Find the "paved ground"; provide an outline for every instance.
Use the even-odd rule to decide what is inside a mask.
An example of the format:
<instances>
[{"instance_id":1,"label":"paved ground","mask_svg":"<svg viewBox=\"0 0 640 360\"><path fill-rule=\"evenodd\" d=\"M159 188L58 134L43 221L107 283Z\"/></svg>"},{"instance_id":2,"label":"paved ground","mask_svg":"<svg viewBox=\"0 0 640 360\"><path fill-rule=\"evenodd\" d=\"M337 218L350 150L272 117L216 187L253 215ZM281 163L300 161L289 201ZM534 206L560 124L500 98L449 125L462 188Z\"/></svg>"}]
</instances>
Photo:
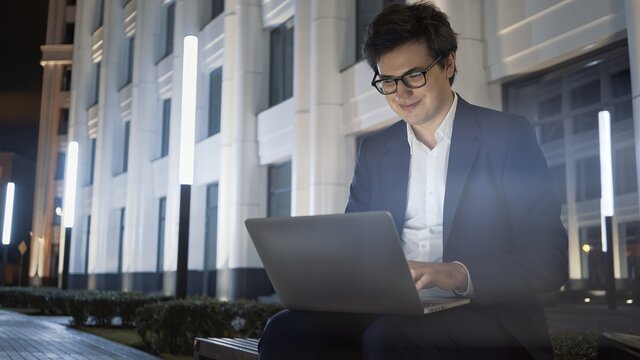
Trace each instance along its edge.
<instances>
[{"instance_id":1,"label":"paved ground","mask_svg":"<svg viewBox=\"0 0 640 360\"><path fill-rule=\"evenodd\" d=\"M21 360L50 359L90 359L94 360L111 359L159 359L155 357L135 349L115 343L93 335L81 332L59 324L36 317L31 317L24 315L0 310L0 359Z\"/></svg>"}]
</instances>

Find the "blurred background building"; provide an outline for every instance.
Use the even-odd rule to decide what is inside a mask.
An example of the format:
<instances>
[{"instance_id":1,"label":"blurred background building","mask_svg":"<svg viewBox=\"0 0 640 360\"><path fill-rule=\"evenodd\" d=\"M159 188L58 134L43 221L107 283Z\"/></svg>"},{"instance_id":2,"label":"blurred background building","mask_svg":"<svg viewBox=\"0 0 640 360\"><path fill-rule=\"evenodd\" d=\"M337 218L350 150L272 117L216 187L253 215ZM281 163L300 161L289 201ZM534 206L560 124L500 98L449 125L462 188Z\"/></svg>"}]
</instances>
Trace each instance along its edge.
<instances>
[{"instance_id":1,"label":"blurred background building","mask_svg":"<svg viewBox=\"0 0 640 360\"><path fill-rule=\"evenodd\" d=\"M189 293L230 298L264 296L273 292L242 222L249 217L302 215L342 212L346 203L359 137L399 120L370 84L372 73L360 53L364 28L389 0L84 0L78 1L50 0L47 44L42 47L44 72L37 178L29 276L33 284L51 283L57 277L60 218L65 143L70 139L80 142L80 161L76 218L71 244L70 285L77 288L134 290L173 293L176 276L179 202L178 163L179 156L183 36L195 33L199 38L195 181L192 189L189 256ZM600 185L598 151L598 110L610 110L613 123L615 200L614 261L619 290L637 289L640 273L638 169L640 128L640 2L633 0L443 0L434 2L449 15L454 30L459 33L458 70L454 89L469 102L526 116L533 123L564 202L562 217L569 234L570 279L565 289L598 292L604 288L604 266L600 239Z\"/></svg>"}]
</instances>

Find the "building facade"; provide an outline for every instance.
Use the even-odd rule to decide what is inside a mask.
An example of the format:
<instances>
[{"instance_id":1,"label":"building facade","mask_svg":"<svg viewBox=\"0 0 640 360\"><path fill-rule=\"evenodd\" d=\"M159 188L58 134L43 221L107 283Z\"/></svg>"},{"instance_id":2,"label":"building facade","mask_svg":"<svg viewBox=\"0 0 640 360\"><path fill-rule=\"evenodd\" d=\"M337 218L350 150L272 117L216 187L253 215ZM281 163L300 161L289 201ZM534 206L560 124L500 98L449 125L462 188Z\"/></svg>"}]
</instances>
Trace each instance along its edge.
<instances>
[{"instance_id":1,"label":"building facade","mask_svg":"<svg viewBox=\"0 0 640 360\"><path fill-rule=\"evenodd\" d=\"M373 74L361 57L362 30L388 0L141 0L119 1L83 0L71 5L50 1L65 8L65 14L74 13L73 78L57 108L70 108L68 137L50 135L57 130L51 118L46 129L41 128L49 140L41 140L33 244L42 250L32 252L30 277L36 280L51 261L60 230L50 223L54 200L61 188L54 178L54 162L48 161L68 138L79 142L80 158L76 219L71 240L70 285L80 287L171 293L175 290L180 185L178 181L183 37L194 33L199 39L195 177L192 189L189 250L189 293L231 298L270 295L271 287L242 222L249 217L330 214L344 211L356 155L358 137L399 120L369 83ZM598 155L597 130L593 126L593 113L603 109L611 110L614 121L616 204L615 256L616 276L625 288L640 276L638 265L638 169L640 129L640 76L638 72L640 3L633 0L442 0L437 2L459 34L458 69L454 90L471 103L522 114L533 123L564 199L563 218L570 237L570 288L599 290L600 250L597 246L599 227L599 170L592 159ZM66 60L43 61L46 88L50 80L52 91L62 82ZM57 112L43 106L43 119ZM43 59L48 55L49 45L43 47Z\"/></svg>"},{"instance_id":2,"label":"building facade","mask_svg":"<svg viewBox=\"0 0 640 360\"><path fill-rule=\"evenodd\" d=\"M58 276L60 236L60 210L62 203L65 157L65 151L68 135L70 105L71 71L75 17L75 2L68 0L50 0L49 4L46 43L41 46L42 54L43 78L38 139L38 148L34 196L34 206L32 222L32 234L30 248L29 276L31 285L56 285Z\"/></svg>"}]
</instances>

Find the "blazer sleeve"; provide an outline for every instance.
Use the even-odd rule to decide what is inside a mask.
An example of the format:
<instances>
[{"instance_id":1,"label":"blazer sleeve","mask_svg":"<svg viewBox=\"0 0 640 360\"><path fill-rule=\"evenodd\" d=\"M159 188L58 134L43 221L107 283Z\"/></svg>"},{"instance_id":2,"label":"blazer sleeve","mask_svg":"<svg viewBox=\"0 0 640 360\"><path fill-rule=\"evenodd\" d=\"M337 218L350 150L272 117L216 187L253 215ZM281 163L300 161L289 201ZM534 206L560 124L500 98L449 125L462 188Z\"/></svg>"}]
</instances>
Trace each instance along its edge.
<instances>
[{"instance_id":1,"label":"blazer sleeve","mask_svg":"<svg viewBox=\"0 0 640 360\"><path fill-rule=\"evenodd\" d=\"M511 137L502 171L501 178L504 194L503 198L509 226L508 232L511 248L509 252L501 253L489 261L485 259L470 259L464 263L469 269L474 285L476 302L488 304L538 295L558 289L568 280L568 242L566 232L560 218L561 205L557 198L550 171L531 126L525 118L516 118L510 132Z\"/></svg>"},{"instance_id":2,"label":"blazer sleeve","mask_svg":"<svg viewBox=\"0 0 640 360\"><path fill-rule=\"evenodd\" d=\"M369 172L369 168L367 160L368 156L367 149L368 149L369 137L365 137L360 144L354 174L350 188L348 203L345 210L346 213L353 212L360 212L369 211L371 208L371 178Z\"/></svg>"}]
</instances>

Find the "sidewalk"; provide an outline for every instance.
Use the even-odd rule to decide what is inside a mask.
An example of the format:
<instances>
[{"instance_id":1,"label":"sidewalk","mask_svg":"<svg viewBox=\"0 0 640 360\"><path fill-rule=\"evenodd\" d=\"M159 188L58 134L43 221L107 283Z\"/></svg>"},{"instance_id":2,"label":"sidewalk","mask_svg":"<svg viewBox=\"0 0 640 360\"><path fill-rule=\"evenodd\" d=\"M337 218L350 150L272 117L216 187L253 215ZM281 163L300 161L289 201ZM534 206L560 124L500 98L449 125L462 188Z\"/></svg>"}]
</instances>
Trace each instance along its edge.
<instances>
[{"instance_id":1,"label":"sidewalk","mask_svg":"<svg viewBox=\"0 0 640 360\"><path fill-rule=\"evenodd\" d=\"M90 359L94 360L109 359L158 359L158 358L135 349L49 321L16 313L0 310L0 359L23 360L48 359Z\"/></svg>"}]
</instances>

